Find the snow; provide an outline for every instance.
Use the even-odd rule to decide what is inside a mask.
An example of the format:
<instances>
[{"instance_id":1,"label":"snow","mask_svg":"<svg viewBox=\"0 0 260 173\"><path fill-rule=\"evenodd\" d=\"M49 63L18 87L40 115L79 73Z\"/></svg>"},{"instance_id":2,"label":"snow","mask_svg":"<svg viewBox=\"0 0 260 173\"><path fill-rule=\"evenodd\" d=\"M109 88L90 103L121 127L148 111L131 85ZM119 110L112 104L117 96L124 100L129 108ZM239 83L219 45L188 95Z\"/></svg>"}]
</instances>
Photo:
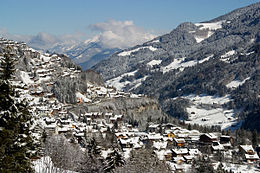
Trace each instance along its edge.
<instances>
[{"instance_id":1,"label":"snow","mask_svg":"<svg viewBox=\"0 0 260 173\"><path fill-rule=\"evenodd\" d=\"M230 62L230 58L229 57L236 54L236 51L234 50L232 50L225 53L226 54L221 55L220 60L226 62Z\"/></svg>"},{"instance_id":2,"label":"snow","mask_svg":"<svg viewBox=\"0 0 260 173\"><path fill-rule=\"evenodd\" d=\"M208 30L207 36L204 37L200 36L194 35L194 39L195 38L197 43L199 43L207 38L208 38L212 35L213 35L215 30L222 28L222 23L225 21L218 21L220 22L210 23L196 23L195 25L199 27L199 30ZM194 33L196 31L190 31L190 33Z\"/></svg>"},{"instance_id":3,"label":"snow","mask_svg":"<svg viewBox=\"0 0 260 173\"><path fill-rule=\"evenodd\" d=\"M101 155L105 160L107 158L109 154L113 152L113 150L111 149L107 149L109 150L103 150L101 151Z\"/></svg>"},{"instance_id":4,"label":"snow","mask_svg":"<svg viewBox=\"0 0 260 173\"><path fill-rule=\"evenodd\" d=\"M49 76L45 76L47 77L43 77L39 79L38 83L41 83L43 81L47 81L51 80L51 77Z\"/></svg>"},{"instance_id":5,"label":"snow","mask_svg":"<svg viewBox=\"0 0 260 173\"><path fill-rule=\"evenodd\" d=\"M212 30L216 30L222 28L222 23L225 21L218 21L220 22L208 23L196 23L195 25L199 27L200 30L204 30L207 29Z\"/></svg>"},{"instance_id":6,"label":"snow","mask_svg":"<svg viewBox=\"0 0 260 173\"><path fill-rule=\"evenodd\" d=\"M197 43L199 43L208 38L215 33L211 31L208 31L207 36L203 37L195 35L194 37Z\"/></svg>"},{"instance_id":7,"label":"snow","mask_svg":"<svg viewBox=\"0 0 260 173\"><path fill-rule=\"evenodd\" d=\"M186 108L187 112L189 115L189 119L186 123L203 125L208 126L217 125L221 127L223 129L230 128L234 123L234 126L237 122L236 113L236 111L232 109L228 110L223 108L222 105L231 101L230 95L226 95L225 97L212 96L206 95L201 95L197 96L193 95L187 95L189 96L184 96L181 98L185 98L189 100L192 104L188 107Z\"/></svg>"},{"instance_id":8,"label":"snow","mask_svg":"<svg viewBox=\"0 0 260 173\"><path fill-rule=\"evenodd\" d=\"M158 39L151 42L152 43L156 43L160 42Z\"/></svg>"},{"instance_id":9,"label":"snow","mask_svg":"<svg viewBox=\"0 0 260 173\"><path fill-rule=\"evenodd\" d=\"M107 85L115 87L118 90L122 90L126 85L131 83L132 85L133 83L134 87L137 87L142 84L140 83L142 82L149 76L144 76L143 78L136 80L129 82L131 81L128 81L120 82L121 79L126 76L134 76L134 74L138 71L136 70L131 72L125 73L115 78L111 79L107 81L106 82Z\"/></svg>"},{"instance_id":10,"label":"snow","mask_svg":"<svg viewBox=\"0 0 260 173\"><path fill-rule=\"evenodd\" d=\"M41 55L40 58L43 59L44 62L49 62L51 58L52 57L44 56L46 55Z\"/></svg>"},{"instance_id":11,"label":"snow","mask_svg":"<svg viewBox=\"0 0 260 173\"><path fill-rule=\"evenodd\" d=\"M250 79L250 77L247 78L242 81L238 80L234 80L227 84L226 87L229 88L236 88L241 85L243 85L246 81Z\"/></svg>"},{"instance_id":12,"label":"snow","mask_svg":"<svg viewBox=\"0 0 260 173\"><path fill-rule=\"evenodd\" d=\"M152 66L161 64L162 60L153 60L148 63L146 64L149 66L154 67Z\"/></svg>"},{"instance_id":13,"label":"snow","mask_svg":"<svg viewBox=\"0 0 260 173\"><path fill-rule=\"evenodd\" d=\"M174 59L174 61L168 65L161 68L162 72L165 73L170 71L174 69L179 69L180 67L181 72L184 68L193 66L197 64L197 61L195 60L184 62L183 61L185 60L185 56L184 58L176 59Z\"/></svg>"},{"instance_id":14,"label":"snow","mask_svg":"<svg viewBox=\"0 0 260 173\"><path fill-rule=\"evenodd\" d=\"M226 163L221 163L223 164L223 168L228 171L230 171L230 170L235 173L259 173L259 168L257 168L252 165L247 165L249 164L244 165L238 164L230 164L229 162L228 166ZM219 164L219 163L213 168L216 169L217 169L217 168Z\"/></svg>"},{"instance_id":15,"label":"snow","mask_svg":"<svg viewBox=\"0 0 260 173\"><path fill-rule=\"evenodd\" d=\"M199 63L202 63L209 60L214 57L214 54L211 55L199 61Z\"/></svg>"},{"instance_id":16,"label":"snow","mask_svg":"<svg viewBox=\"0 0 260 173\"><path fill-rule=\"evenodd\" d=\"M118 54L118 56L129 56L132 54L130 53L136 52L142 49L148 49L152 51L156 51L158 49L151 46L146 46L144 47L140 47L132 50L126 51L124 51Z\"/></svg>"},{"instance_id":17,"label":"snow","mask_svg":"<svg viewBox=\"0 0 260 173\"><path fill-rule=\"evenodd\" d=\"M28 84L26 85L34 83L30 78L27 72L23 71L20 71L20 75L22 79L23 83Z\"/></svg>"},{"instance_id":18,"label":"snow","mask_svg":"<svg viewBox=\"0 0 260 173\"><path fill-rule=\"evenodd\" d=\"M231 102L231 96L229 95L227 95L223 97L215 96L206 95L200 94L202 95L196 95L192 94L190 95L182 97L190 100L192 100L193 103L198 104L224 104L229 102L230 100Z\"/></svg>"},{"instance_id":19,"label":"snow","mask_svg":"<svg viewBox=\"0 0 260 173\"><path fill-rule=\"evenodd\" d=\"M169 142L165 141L157 141L159 142L154 141L153 143L153 147L159 150L160 149L165 149L167 147L167 143Z\"/></svg>"},{"instance_id":20,"label":"snow","mask_svg":"<svg viewBox=\"0 0 260 173\"><path fill-rule=\"evenodd\" d=\"M144 77L137 80L135 80L131 83L135 85L130 89L128 90L130 91L137 88L141 85L143 81L145 81L148 76L144 76Z\"/></svg>"},{"instance_id":21,"label":"snow","mask_svg":"<svg viewBox=\"0 0 260 173\"><path fill-rule=\"evenodd\" d=\"M235 54L237 52L234 50L230 50L232 51L229 51L220 57L222 58L226 58Z\"/></svg>"},{"instance_id":22,"label":"snow","mask_svg":"<svg viewBox=\"0 0 260 173\"><path fill-rule=\"evenodd\" d=\"M67 170L63 170L59 168L55 167L50 157L48 156L44 157L42 157L42 158L33 162L34 166L34 169L35 173L53 173L62 172L71 173L75 173L77 172Z\"/></svg>"}]
</instances>

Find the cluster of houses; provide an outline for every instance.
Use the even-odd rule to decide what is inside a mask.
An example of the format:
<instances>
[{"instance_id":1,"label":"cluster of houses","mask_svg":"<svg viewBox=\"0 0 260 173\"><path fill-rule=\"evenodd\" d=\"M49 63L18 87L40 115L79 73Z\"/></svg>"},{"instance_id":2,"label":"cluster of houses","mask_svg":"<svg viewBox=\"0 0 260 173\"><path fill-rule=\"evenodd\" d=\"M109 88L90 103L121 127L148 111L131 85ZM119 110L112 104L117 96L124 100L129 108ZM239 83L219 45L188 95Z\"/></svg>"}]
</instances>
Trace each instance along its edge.
<instances>
[{"instance_id":1,"label":"cluster of houses","mask_svg":"<svg viewBox=\"0 0 260 173\"><path fill-rule=\"evenodd\" d=\"M68 117L63 119L59 118L54 118L44 117L42 120L44 129L50 134L64 134L71 133L79 144L85 138L93 135L96 133L104 134L114 128L114 134L120 147L121 147L123 156L127 159L130 157L130 151L135 150L139 150L145 148L151 148L160 160L163 160L169 163L174 171L178 172L185 171L186 169L191 167L193 160L201 156L205 156L206 155L214 160L214 154L218 153L222 153L225 158L225 162L232 162L233 153L239 153L241 157L239 160L244 164L251 164L255 165L259 163L259 157L257 151L250 145L244 145L234 146L234 141L233 137L225 135L221 135L221 133L202 133L197 130L188 130L169 123L167 124L150 124L144 133L131 125L124 122L123 119L124 115L114 115L113 113L91 112L89 113L81 114L78 120L81 122L75 122ZM109 148L102 148L103 155L107 157L112 150ZM203 148L210 149L206 152ZM116 127L115 124L119 124Z\"/></svg>"}]
</instances>

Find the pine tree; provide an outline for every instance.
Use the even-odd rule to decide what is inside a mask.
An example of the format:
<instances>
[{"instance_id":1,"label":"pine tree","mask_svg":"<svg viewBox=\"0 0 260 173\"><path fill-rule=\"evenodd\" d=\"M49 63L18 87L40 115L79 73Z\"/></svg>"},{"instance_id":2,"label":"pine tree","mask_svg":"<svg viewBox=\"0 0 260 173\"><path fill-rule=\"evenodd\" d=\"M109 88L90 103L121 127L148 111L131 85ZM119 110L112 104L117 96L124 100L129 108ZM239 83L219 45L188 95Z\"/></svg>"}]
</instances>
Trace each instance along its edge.
<instances>
[{"instance_id":1,"label":"pine tree","mask_svg":"<svg viewBox=\"0 0 260 173\"><path fill-rule=\"evenodd\" d=\"M110 155L110 156L106 158L106 166L104 167L104 171L107 172L113 172L113 170L117 167L121 166L125 164L125 162L122 155L115 149L114 150Z\"/></svg>"},{"instance_id":2,"label":"pine tree","mask_svg":"<svg viewBox=\"0 0 260 173\"><path fill-rule=\"evenodd\" d=\"M258 136L257 131L255 128L254 131L252 133L252 143L253 147L256 147L258 144Z\"/></svg>"},{"instance_id":3,"label":"pine tree","mask_svg":"<svg viewBox=\"0 0 260 173\"><path fill-rule=\"evenodd\" d=\"M30 128L32 123L30 114L26 105L23 101L18 98L18 94L12 86L10 81L12 77L15 70L14 57L15 55L11 53L11 48L7 47L4 51L6 52L1 56L0 83L0 172L33 172L32 165L30 159L33 149L33 141L31 136L31 132Z\"/></svg>"}]
</instances>

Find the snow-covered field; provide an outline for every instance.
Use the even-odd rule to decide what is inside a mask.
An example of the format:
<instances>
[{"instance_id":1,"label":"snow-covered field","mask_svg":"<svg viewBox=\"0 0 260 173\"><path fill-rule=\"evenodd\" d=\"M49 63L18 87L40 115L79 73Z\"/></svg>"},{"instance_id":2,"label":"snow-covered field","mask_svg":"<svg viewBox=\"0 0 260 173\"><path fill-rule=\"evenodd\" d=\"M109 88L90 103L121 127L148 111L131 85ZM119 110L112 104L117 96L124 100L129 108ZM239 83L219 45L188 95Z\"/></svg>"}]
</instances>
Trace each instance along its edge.
<instances>
[{"instance_id":1,"label":"snow-covered field","mask_svg":"<svg viewBox=\"0 0 260 173\"><path fill-rule=\"evenodd\" d=\"M234 80L227 84L226 87L231 88L236 88L241 85L243 85L246 81L250 79L250 77L247 78L242 81L238 80Z\"/></svg>"},{"instance_id":2,"label":"snow-covered field","mask_svg":"<svg viewBox=\"0 0 260 173\"><path fill-rule=\"evenodd\" d=\"M120 81L123 77L128 76L134 76L134 74L138 71L136 70L132 72L125 73L115 78L111 79L107 81L106 82L107 85L115 87L117 90L122 90L126 85L130 83L129 81L121 82Z\"/></svg>"},{"instance_id":3,"label":"snow-covered field","mask_svg":"<svg viewBox=\"0 0 260 173\"><path fill-rule=\"evenodd\" d=\"M221 56L220 60L226 62L230 62L230 58L229 57L236 54L236 51L234 50L230 50L232 51L229 51L222 55Z\"/></svg>"},{"instance_id":4,"label":"snow-covered field","mask_svg":"<svg viewBox=\"0 0 260 173\"><path fill-rule=\"evenodd\" d=\"M207 31L207 35L206 36L202 36L194 35L194 39L195 38L197 43L199 43L204 40L208 38L212 35L213 35L215 30L222 28L222 23L225 21L218 21L220 22L210 23L195 23L196 26L199 27L199 30L203 30ZM194 31L190 31L190 33L196 32Z\"/></svg>"},{"instance_id":5,"label":"snow-covered field","mask_svg":"<svg viewBox=\"0 0 260 173\"><path fill-rule=\"evenodd\" d=\"M149 62L148 61L147 65L153 67L154 65L158 65L161 64L162 60L153 60Z\"/></svg>"},{"instance_id":6,"label":"snow-covered field","mask_svg":"<svg viewBox=\"0 0 260 173\"><path fill-rule=\"evenodd\" d=\"M77 172L67 170L63 170L54 166L54 164L53 164L51 159L48 155L47 157L42 157L41 159L34 161L34 169L35 173L75 173Z\"/></svg>"},{"instance_id":7,"label":"snow-covered field","mask_svg":"<svg viewBox=\"0 0 260 173\"><path fill-rule=\"evenodd\" d=\"M222 23L225 21L218 21L220 22L206 23L196 23L195 25L201 28L198 29L202 30L207 29L212 30L216 30L222 28Z\"/></svg>"},{"instance_id":8,"label":"snow-covered field","mask_svg":"<svg viewBox=\"0 0 260 173\"><path fill-rule=\"evenodd\" d=\"M187 111L189 115L189 119L186 123L203 125L208 126L217 125L224 129L231 127L233 124L233 126L237 123L237 119L235 115L237 111L230 109L232 110L225 109L221 106L226 103L227 103L231 100L230 96L220 97L216 96L202 95L189 95L189 96L182 97L189 100L190 100L191 104L190 106L186 108Z\"/></svg>"},{"instance_id":9,"label":"snow-covered field","mask_svg":"<svg viewBox=\"0 0 260 173\"><path fill-rule=\"evenodd\" d=\"M197 61L198 60L193 60L185 62L184 63L185 57L183 58L178 59L174 59L174 61L168 65L163 67L161 67L161 71L164 73L168 72L175 69L180 69L180 71L182 71L187 67L196 66L194 65L202 63L206 61L207 61L213 57L215 55L211 55L201 60Z\"/></svg>"}]
</instances>

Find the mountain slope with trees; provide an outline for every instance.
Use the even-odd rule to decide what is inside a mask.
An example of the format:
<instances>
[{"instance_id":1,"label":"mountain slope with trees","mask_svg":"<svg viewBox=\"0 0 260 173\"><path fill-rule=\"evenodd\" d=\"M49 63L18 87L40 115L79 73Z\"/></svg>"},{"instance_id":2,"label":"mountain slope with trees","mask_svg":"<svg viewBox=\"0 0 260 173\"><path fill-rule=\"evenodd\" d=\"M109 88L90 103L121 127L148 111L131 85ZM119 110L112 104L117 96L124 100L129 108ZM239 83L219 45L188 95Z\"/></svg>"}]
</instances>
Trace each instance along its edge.
<instances>
[{"instance_id":1,"label":"mountain slope with trees","mask_svg":"<svg viewBox=\"0 0 260 173\"><path fill-rule=\"evenodd\" d=\"M187 108L192 106L193 101L182 101L186 96L195 95L199 96L204 95L217 97L230 96L230 102L219 105L225 110L234 110L234 116L241 120L245 120L244 127L252 129L256 128L260 130L256 125L252 126L247 125L256 119L259 96L258 77L259 67L260 15L260 2L246 7L232 11L232 12L209 21L195 24L189 22L181 24L171 32L146 43L134 47L115 54L108 59L94 66L93 69L101 73L108 84L113 85L119 89L148 95L158 99L161 107L164 111L173 116L183 119L188 119Z\"/></svg>"}]
</instances>

